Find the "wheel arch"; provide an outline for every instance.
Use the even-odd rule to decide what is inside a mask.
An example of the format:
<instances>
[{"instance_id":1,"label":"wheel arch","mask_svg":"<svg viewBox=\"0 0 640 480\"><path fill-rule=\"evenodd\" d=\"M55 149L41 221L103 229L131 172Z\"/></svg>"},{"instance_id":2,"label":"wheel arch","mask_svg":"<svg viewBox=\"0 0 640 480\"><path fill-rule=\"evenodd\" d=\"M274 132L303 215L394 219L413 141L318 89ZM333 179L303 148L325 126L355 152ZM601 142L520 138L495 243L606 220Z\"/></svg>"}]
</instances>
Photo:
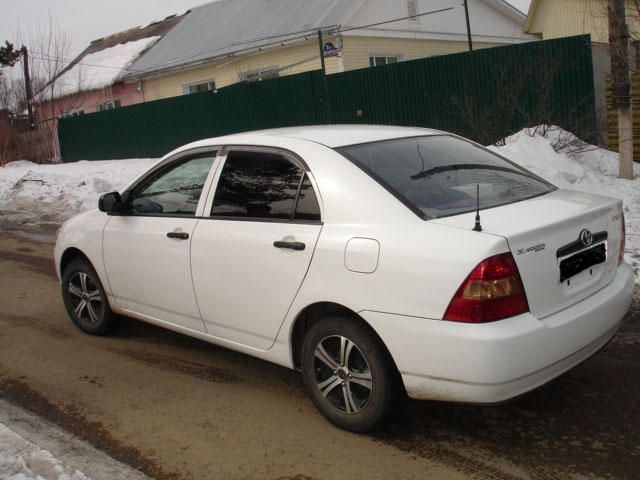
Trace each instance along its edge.
<instances>
[{"instance_id":1,"label":"wheel arch","mask_svg":"<svg viewBox=\"0 0 640 480\"><path fill-rule=\"evenodd\" d=\"M74 259L79 258L86 260L95 270L95 267L87 255L79 249L75 247L67 247L60 257L59 274L61 279L65 269Z\"/></svg>"},{"instance_id":2,"label":"wheel arch","mask_svg":"<svg viewBox=\"0 0 640 480\"><path fill-rule=\"evenodd\" d=\"M393 367L400 377L399 371L391 354L385 343L372 326L361 316L346 306L333 302L317 302L307 306L300 311L293 322L290 332L290 348L293 367L298 370L301 366L301 361L302 347L306 333L310 330L313 325L321 321L329 315L334 314L342 315L360 326L369 330L376 336L385 353L393 364Z\"/></svg>"}]
</instances>

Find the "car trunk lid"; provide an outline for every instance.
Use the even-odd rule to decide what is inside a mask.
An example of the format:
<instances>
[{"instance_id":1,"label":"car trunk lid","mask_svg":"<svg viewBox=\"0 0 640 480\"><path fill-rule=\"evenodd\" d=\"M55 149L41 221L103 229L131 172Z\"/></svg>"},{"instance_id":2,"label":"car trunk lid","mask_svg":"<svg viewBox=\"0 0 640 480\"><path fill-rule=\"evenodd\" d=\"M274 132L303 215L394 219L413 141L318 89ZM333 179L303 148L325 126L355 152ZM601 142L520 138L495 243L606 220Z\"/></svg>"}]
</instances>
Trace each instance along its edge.
<instances>
[{"instance_id":1,"label":"car trunk lid","mask_svg":"<svg viewBox=\"0 0 640 480\"><path fill-rule=\"evenodd\" d=\"M605 197L566 190L558 190L532 199L480 211L482 233L502 236L507 240L522 279L531 312L540 319L566 308L586 298L612 281L617 267L620 244L622 214L621 201ZM474 229L475 212L432 220L433 222L458 228Z\"/></svg>"}]
</instances>

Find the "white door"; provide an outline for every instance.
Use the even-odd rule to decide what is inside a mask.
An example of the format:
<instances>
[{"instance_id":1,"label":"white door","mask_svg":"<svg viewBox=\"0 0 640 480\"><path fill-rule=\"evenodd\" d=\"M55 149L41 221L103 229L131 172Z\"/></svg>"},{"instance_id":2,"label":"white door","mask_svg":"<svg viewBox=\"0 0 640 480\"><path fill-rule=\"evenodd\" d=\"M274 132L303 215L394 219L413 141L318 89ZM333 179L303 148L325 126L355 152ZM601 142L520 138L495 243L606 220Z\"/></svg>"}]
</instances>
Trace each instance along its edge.
<instances>
[{"instance_id":1,"label":"white door","mask_svg":"<svg viewBox=\"0 0 640 480\"><path fill-rule=\"evenodd\" d=\"M205 185L209 185L216 152L208 152L181 156L160 166L139 182L124 196L125 208L122 214L113 215L105 227L103 238L104 259L108 280L117 303L121 308L152 317L199 331L205 331L198 309L192 285L190 263L190 247L193 233L198 221L196 215Z\"/></svg>"},{"instance_id":2,"label":"white door","mask_svg":"<svg viewBox=\"0 0 640 480\"><path fill-rule=\"evenodd\" d=\"M311 179L302 162L294 157L270 150L232 149L223 164L209 211L211 217L201 219L195 229L192 244L192 271L196 296L207 331L212 335L259 349L268 349L273 343L290 306L307 272L322 225L319 204Z\"/></svg>"}]
</instances>

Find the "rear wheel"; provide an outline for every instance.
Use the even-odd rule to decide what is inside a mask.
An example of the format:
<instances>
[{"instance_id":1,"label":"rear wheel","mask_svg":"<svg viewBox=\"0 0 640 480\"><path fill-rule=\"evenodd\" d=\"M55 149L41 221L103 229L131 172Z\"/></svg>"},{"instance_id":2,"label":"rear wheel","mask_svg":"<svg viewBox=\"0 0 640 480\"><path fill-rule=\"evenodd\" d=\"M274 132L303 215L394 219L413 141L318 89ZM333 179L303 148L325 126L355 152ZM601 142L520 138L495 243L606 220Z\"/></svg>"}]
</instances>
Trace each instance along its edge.
<instances>
[{"instance_id":1,"label":"rear wheel","mask_svg":"<svg viewBox=\"0 0 640 480\"><path fill-rule=\"evenodd\" d=\"M114 315L109 306L107 297L97 274L89 262L81 258L77 258L70 262L65 269L62 276L62 296L68 314L73 321L83 332L94 335L101 335L106 333L115 323Z\"/></svg>"},{"instance_id":2,"label":"rear wheel","mask_svg":"<svg viewBox=\"0 0 640 480\"><path fill-rule=\"evenodd\" d=\"M347 318L336 316L327 318L315 324L307 334L304 341L302 356L302 370L304 382L308 393L318 410L334 425L349 431L360 432L371 430L381 423L390 411L397 388L397 377L393 363L380 341L372 331Z\"/></svg>"}]
</instances>

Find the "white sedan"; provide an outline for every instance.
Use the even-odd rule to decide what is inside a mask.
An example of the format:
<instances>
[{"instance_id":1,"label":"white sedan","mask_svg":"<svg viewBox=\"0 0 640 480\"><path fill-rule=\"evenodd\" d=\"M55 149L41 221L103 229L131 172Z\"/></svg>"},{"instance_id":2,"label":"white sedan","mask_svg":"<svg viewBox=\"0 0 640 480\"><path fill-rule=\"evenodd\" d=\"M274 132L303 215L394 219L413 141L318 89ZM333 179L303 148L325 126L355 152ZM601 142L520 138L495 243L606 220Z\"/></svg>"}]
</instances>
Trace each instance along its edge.
<instances>
[{"instance_id":1,"label":"white sedan","mask_svg":"<svg viewBox=\"0 0 640 480\"><path fill-rule=\"evenodd\" d=\"M632 269L624 262L624 220L620 200L559 189L513 163L468 140L447 133L425 129L378 126L317 126L252 132L198 141L173 151L126 190L103 195L99 208L66 221L59 233L54 253L65 305L74 324L88 334L105 334L119 313L301 371L307 391L318 410L335 425L355 432L376 427L390 410L396 397L406 392L411 398L492 404L516 397L553 379L598 351L614 334L630 304L633 281Z\"/></svg>"}]
</instances>

